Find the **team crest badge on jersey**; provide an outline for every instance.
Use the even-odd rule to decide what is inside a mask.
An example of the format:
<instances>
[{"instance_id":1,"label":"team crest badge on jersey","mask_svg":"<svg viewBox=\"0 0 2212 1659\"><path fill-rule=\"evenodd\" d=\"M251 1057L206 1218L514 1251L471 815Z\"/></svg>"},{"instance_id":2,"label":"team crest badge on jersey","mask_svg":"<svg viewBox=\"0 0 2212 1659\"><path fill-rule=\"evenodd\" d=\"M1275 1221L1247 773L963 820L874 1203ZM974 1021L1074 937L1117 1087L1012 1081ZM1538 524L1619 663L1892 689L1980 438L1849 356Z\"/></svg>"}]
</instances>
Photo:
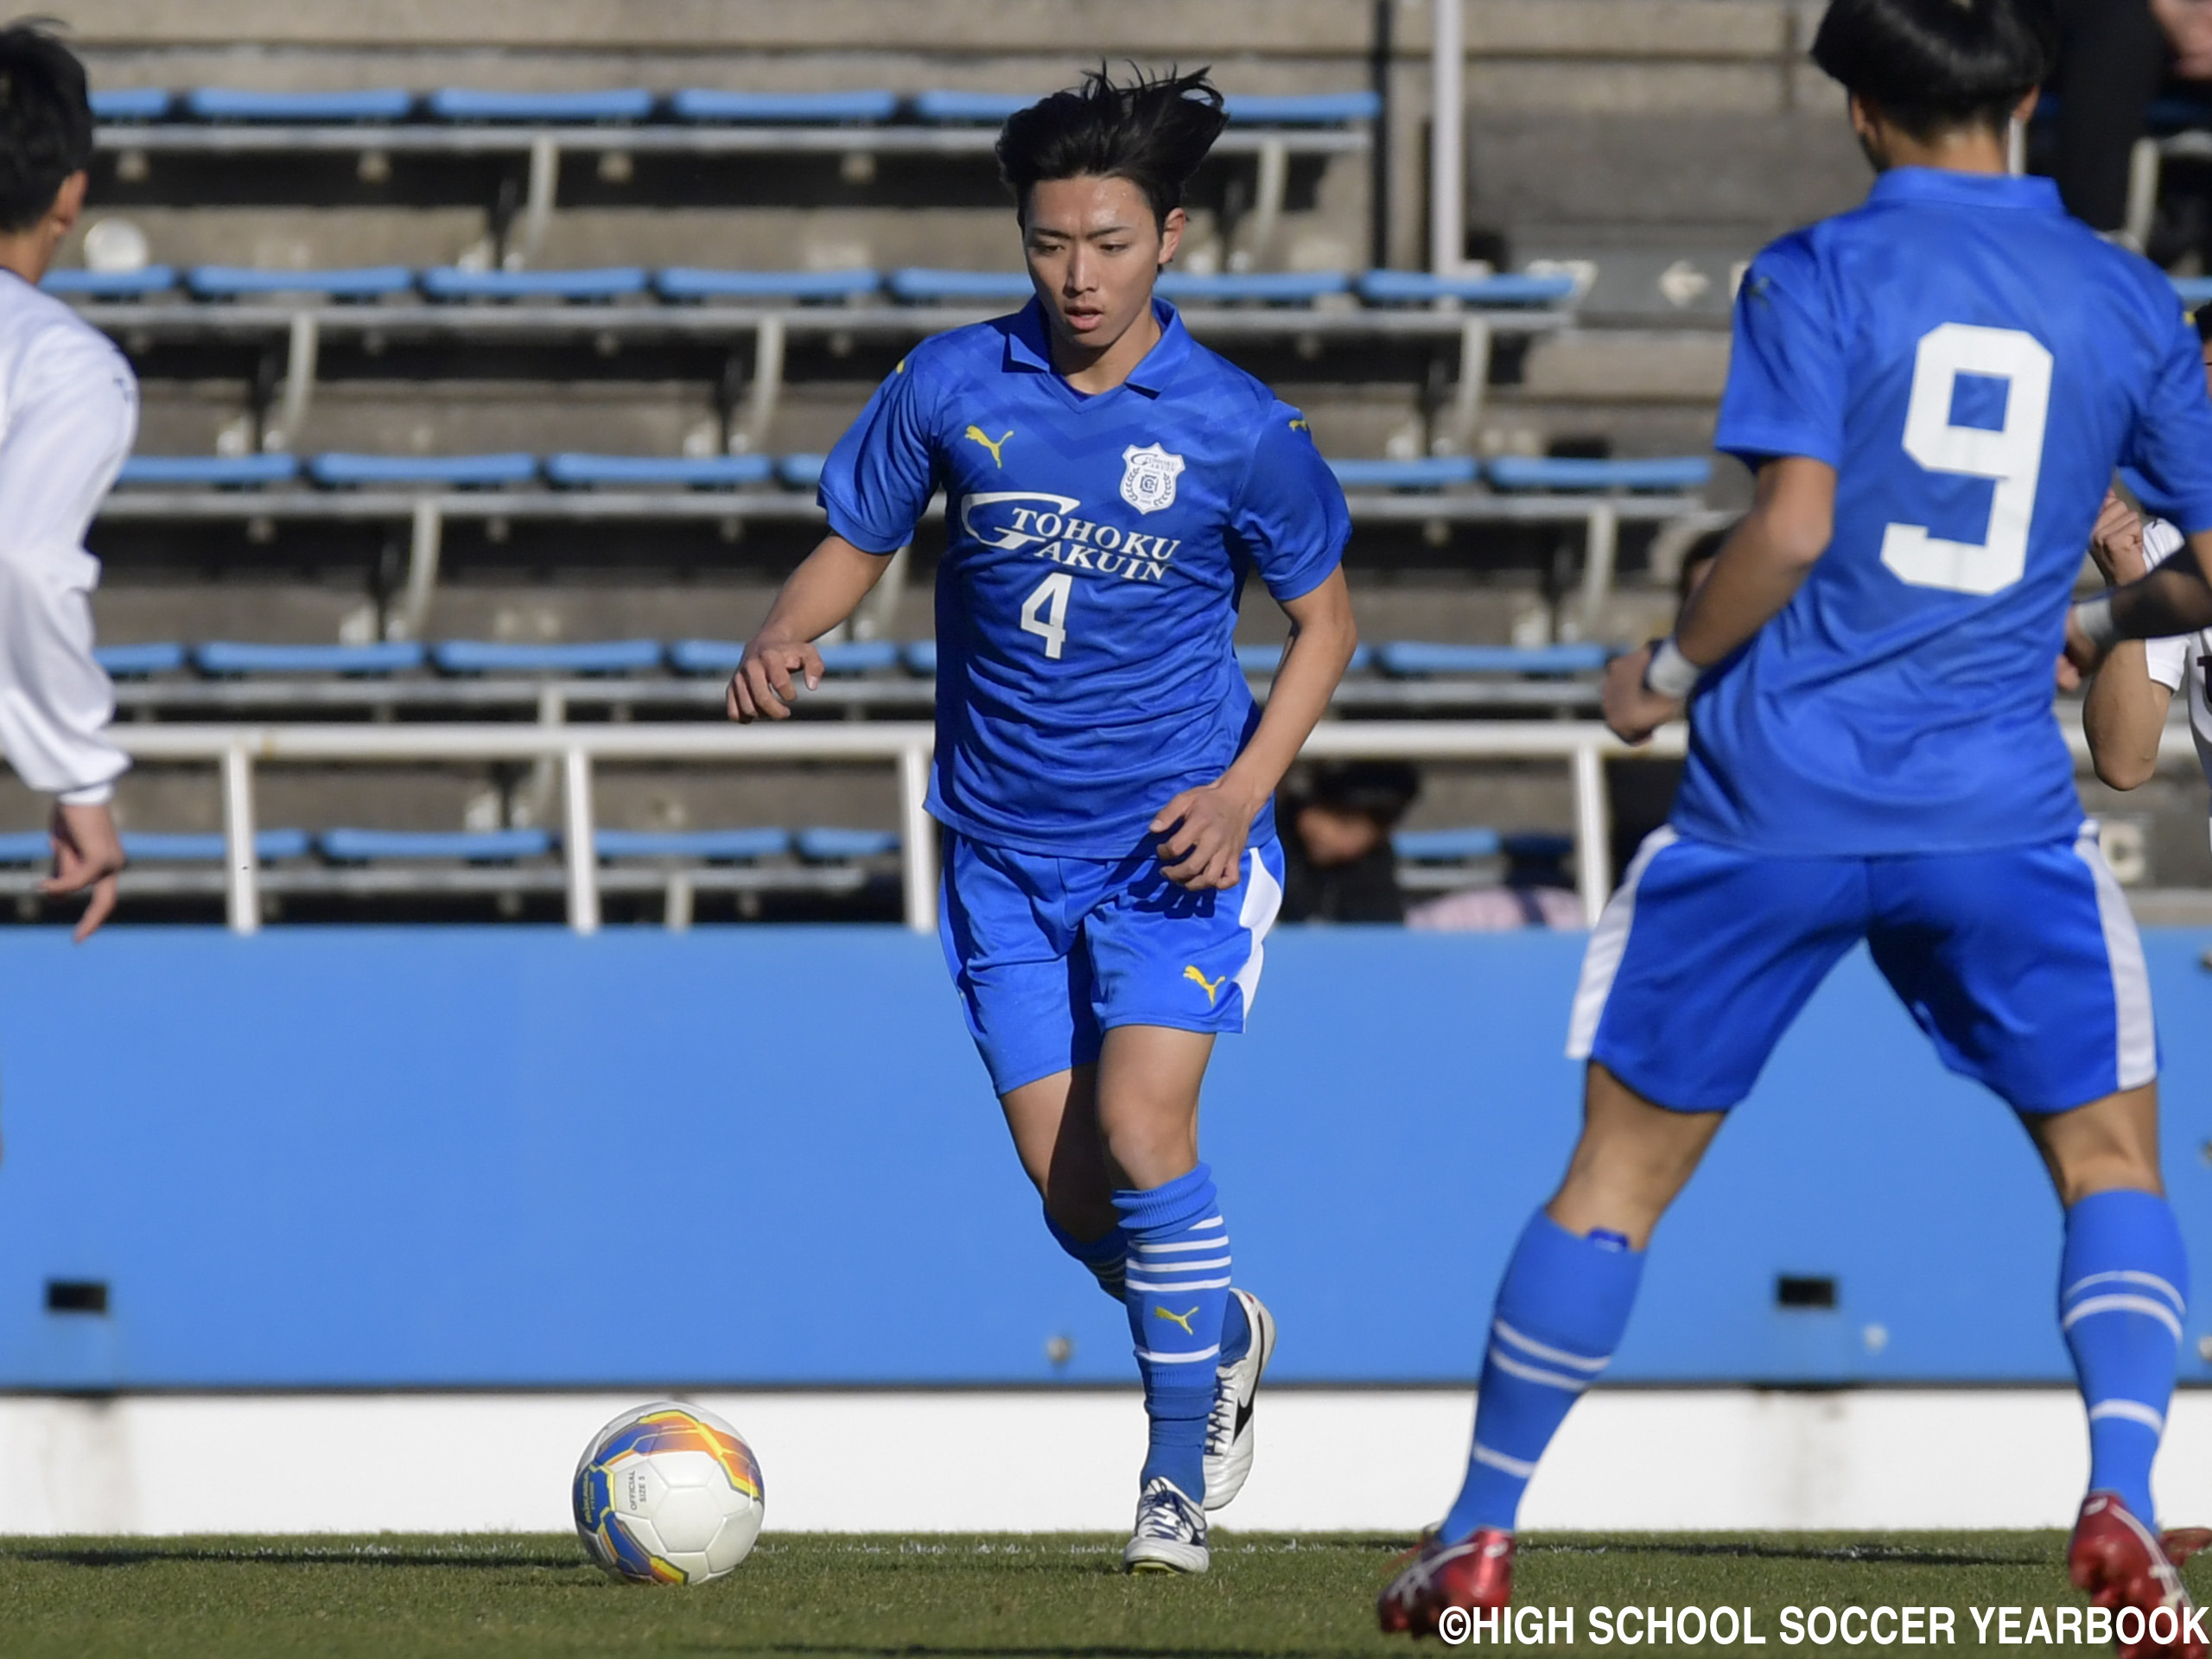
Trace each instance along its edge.
<instances>
[{"instance_id":1,"label":"team crest badge on jersey","mask_svg":"<svg viewBox=\"0 0 2212 1659\"><path fill-rule=\"evenodd\" d=\"M1175 500L1177 479L1186 465L1183 456L1166 452L1160 443L1141 448L1131 446L1124 450L1125 471L1120 491L1122 499L1141 513L1151 513L1171 506Z\"/></svg>"}]
</instances>

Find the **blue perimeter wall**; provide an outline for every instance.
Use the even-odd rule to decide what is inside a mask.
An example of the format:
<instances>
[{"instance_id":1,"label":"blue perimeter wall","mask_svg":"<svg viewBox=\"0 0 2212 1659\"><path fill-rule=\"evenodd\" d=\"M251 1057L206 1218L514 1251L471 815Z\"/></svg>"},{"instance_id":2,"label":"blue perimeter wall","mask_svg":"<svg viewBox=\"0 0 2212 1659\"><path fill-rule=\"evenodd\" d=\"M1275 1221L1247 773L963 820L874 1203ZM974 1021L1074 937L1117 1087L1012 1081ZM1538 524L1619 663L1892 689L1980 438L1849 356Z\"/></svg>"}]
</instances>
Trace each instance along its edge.
<instances>
[{"instance_id":1,"label":"blue perimeter wall","mask_svg":"<svg viewBox=\"0 0 2212 1659\"><path fill-rule=\"evenodd\" d=\"M0 1389L260 1388L1128 1382L1133 1370L1121 1315L1043 1234L931 941L886 928L753 928L573 936L545 930L112 931L80 949L47 930L0 934ZM1283 1379L1402 1383L1471 1378L1503 1255L1561 1168L1577 1125L1580 1071L1560 1052L1581 935L1436 936L1374 929L1286 930L1270 939L1253 1033L1218 1046L1204 1120L1243 1281L1278 1312ZM1614 1381L2056 1381L2069 1375L2052 1316L2060 1212L2024 1136L1996 1101L1943 1072L1860 954L1824 988L1660 1235ZM2212 1272L2212 980L2197 961L2211 934L2166 930L2147 938L2166 1052L2166 1167L2201 1274ZM43 1286L50 1279L107 1281L108 1317L46 1313ZM1835 1312L1778 1310L1777 1274L1834 1275ZM2206 1378L2200 1313L2190 1321L2183 1377ZM1055 1369L1046 1343L1064 1333L1075 1353Z\"/></svg>"}]
</instances>

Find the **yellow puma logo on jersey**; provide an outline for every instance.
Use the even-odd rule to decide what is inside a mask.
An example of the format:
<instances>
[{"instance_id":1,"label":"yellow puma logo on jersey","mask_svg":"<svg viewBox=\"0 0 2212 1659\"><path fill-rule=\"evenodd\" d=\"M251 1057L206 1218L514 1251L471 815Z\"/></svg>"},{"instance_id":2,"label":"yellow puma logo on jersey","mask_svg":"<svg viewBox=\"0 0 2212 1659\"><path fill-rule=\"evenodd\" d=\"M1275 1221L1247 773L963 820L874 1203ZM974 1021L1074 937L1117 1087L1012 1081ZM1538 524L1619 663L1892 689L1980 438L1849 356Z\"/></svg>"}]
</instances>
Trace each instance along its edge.
<instances>
[{"instance_id":1,"label":"yellow puma logo on jersey","mask_svg":"<svg viewBox=\"0 0 2212 1659\"><path fill-rule=\"evenodd\" d=\"M969 424L966 429L964 436L983 447L992 454L995 466L1002 469L1003 463L1001 451L1002 445L1014 435L1013 429L1009 429L994 442L978 425Z\"/></svg>"},{"instance_id":2,"label":"yellow puma logo on jersey","mask_svg":"<svg viewBox=\"0 0 2212 1659\"><path fill-rule=\"evenodd\" d=\"M1229 976L1224 976L1210 981L1195 965L1186 965L1182 976L1198 984L1206 992L1210 1008L1214 1006L1218 990Z\"/></svg>"},{"instance_id":3,"label":"yellow puma logo on jersey","mask_svg":"<svg viewBox=\"0 0 2212 1659\"><path fill-rule=\"evenodd\" d=\"M1292 419L1288 423L1290 429L1311 431L1310 421L1301 416Z\"/></svg>"},{"instance_id":4,"label":"yellow puma logo on jersey","mask_svg":"<svg viewBox=\"0 0 2212 1659\"><path fill-rule=\"evenodd\" d=\"M1186 1335L1195 1335L1190 1322L1199 1309L1195 1306L1182 1314L1177 1314L1161 1306L1154 1305L1154 1313L1179 1325L1185 1331Z\"/></svg>"}]
</instances>

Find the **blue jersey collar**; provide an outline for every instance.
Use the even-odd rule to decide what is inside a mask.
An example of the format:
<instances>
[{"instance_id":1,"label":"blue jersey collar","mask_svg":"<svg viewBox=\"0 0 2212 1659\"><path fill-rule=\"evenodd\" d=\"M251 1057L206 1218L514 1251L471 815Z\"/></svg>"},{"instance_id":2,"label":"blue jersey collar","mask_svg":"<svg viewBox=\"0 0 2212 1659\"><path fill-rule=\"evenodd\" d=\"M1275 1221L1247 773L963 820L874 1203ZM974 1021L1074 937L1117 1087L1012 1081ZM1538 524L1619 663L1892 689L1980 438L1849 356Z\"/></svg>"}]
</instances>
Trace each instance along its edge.
<instances>
[{"instance_id":1,"label":"blue jersey collar","mask_svg":"<svg viewBox=\"0 0 2212 1659\"><path fill-rule=\"evenodd\" d=\"M1192 342L1174 307L1156 296L1152 302L1153 312L1161 329L1161 338L1125 378L1125 385L1154 398L1163 391L1189 356ZM1006 367L1055 373L1050 356L1049 326L1044 317L1041 299L1033 298L1014 318L1007 333Z\"/></svg>"},{"instance_id":2,"label":"blue jersey collar","mask_svg":"<svg viewBox=\"0 0 2212 1659\"><path fill-rule=\"evenodd\" d=\"M1898 167L1878 176L1870 193L1869 201L1930 201L1967 206L1999 207L2061 213L2064 212L2055 181L2047 177L1994 175L1918 167Z\"/></svg>"}]
</instances>

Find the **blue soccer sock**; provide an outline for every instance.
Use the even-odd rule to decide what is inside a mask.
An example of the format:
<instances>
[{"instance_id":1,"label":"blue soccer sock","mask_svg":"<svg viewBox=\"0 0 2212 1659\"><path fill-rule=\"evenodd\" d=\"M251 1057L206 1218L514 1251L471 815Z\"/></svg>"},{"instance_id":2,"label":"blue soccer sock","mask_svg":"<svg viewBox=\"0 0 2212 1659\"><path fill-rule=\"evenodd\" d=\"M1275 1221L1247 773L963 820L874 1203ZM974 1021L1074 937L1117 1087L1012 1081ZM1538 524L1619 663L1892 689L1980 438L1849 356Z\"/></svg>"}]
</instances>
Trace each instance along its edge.
<instances>
[{"instance_id":1,"label":"blue soccer sock","mask_svg":"<svg viewBox=\"0 0 2212 1659\"><path fill-rule=\"evenodd\" d=\"M1497 1297L1479 1387L1472 1448L1464 1486L1440 1529L1446 1541L1460 1541L1482 1527L1512 1529L1523 1491L1541 1457L1576 1400L1607 1364L1625 1328L1640 1279L1643 1258L1616 1235L1573 1236L1539 1211L1525 1230L1507 1267Z\"/></svg>"},{"instance_id":2,"label":"blue soccer sock","mask_svg":"<svg viewBox=\"0 0 2212 1659\"><path fill-rule=\"evenodd\" d=\"M1195 1503L1204 1499L1204 1440L1213 1399L1230 1277L1230 1247L1209 1168L1203 1162L1185 1176L1152 1189L1118 1191L1113 1198L1131 1245L1125 1303L1143 1386L1151 1434L1139 1486L1164 1475Z\"/></svg>"},{"instance_id":3,"label":"blue soccer sock","mask_svg":"<svg viewBox=\"0 0 2212 1659\"><path fill-rule=\"evenodd\" d=\"M2092 1459L2089 1489L2115 1492L2145 1526L2156 1529L2150 1478L2175 1380L2188 1287L2187 1258L2177 1222L2164 1198L2137 1190L2113 1190L2089 1195L2068 1211L2060 1281L2060 1317L2088 1411Z\"/></svg>"},{"instance_id":4,"label":"blue soccer sock","mask_svg":"<svg viewBox=\"0 0 2212 1659\"><path fill-rule=\"evenodd\" d=\"M1044 1213L1045 1224L1056 1243L1069 1255L1089 1270L1106 1294L1118 1304L1123 1301L1128 1240L1120 1224L1096 1241L1080 1241L1065 1230L1052 1216L1048 1208Z\"/></svg>"}]
</instances>

